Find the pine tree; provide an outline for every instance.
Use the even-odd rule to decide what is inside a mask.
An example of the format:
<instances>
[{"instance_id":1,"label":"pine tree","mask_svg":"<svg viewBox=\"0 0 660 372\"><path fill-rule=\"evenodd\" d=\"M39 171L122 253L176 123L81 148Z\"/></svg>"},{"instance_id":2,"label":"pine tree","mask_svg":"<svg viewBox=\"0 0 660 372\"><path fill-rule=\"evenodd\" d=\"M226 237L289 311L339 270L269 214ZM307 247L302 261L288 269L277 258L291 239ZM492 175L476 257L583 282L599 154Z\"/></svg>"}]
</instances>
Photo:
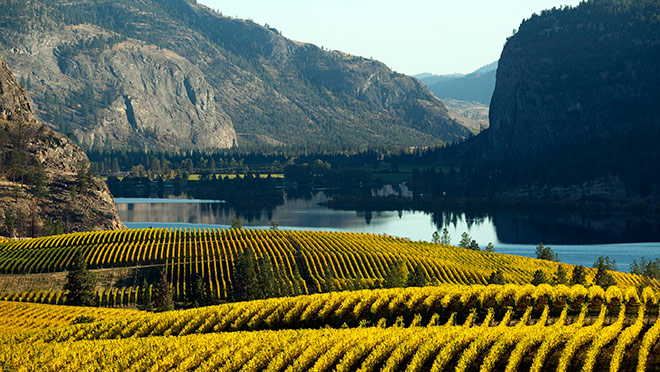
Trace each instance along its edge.
<instances>
[{"instance_id":1,"label":"pine tree","mask_svg":"<svg viewBox=\"0 0 660 372\"><path fill-rule=\"evenodd\" d=\"M421 287L426 286L427 282L427 279L423 269L421 266L417 265L414 269L411 275L409 276L406 284L410 287Z\"/></svg>"},{"instance_id":2,"label":"pine tree","mask_svg":"<svg viewBox=\"0 0 660 372\"><path fill-rule=\"evenodd\" d=\"M580 265L580 266L575 267L573 271L570 283L573 285L585 285L586 283L586 274L585 267Z\"/></svg>"},{"instance_id":3,"label":"pine tree","mask_svg":"<svg viewBox=\"0 0 660 372\"><path fill-rule=\"evenodd\" d=\"M273 271L271 261L268 255L264 255L258 262L259 272L258 280L260 284L262 294L261 298L267 298L278 297L279 295L278 285L277 285Z\"/></svg>"},{"instance_id":4,"label":"pine tree","mask_svg":"<svg viewBox=\"0 0 660 372\"><path fill-rule=\"evenodd\" d=\"M154 289L153 298L153 304L154 310L159 312L172 310L174 309L173 294L171 286L167 279L167 274L166 269L163 269L160 274L160 277Z\"/></svg>"},{"instance_id":5,"label":"pine tree","mask_svg":"<svg viewBox=\"0 0 660 372\"><path fill-rule=\"evenodd\" d=\"M553 276L553 281L555 285L563 284L567 284L568 282L567 274L563 266L559 265L557 269L557 271L554 277Z\"/></svg>"},{"instance_id":6,"label":"pine tree","mask_svg":"<svg viewBox=\"0 0 660 372\"><path fill-rule=\"evenodd\" d=\"M493 242L489 242L486 247L485 250L487 252L491 252L491 253L495 252L495 249L493 244L491 243Z\"/></svg>"},{"instance_id":7,"label":"pine tree","mask_svg":"<svg viewBox=\"0 0 660 372\"><path fill-rule=\"evenodd\" d=\"M541 284L546 283L547 281L545 274L542 270L537 270L534 274L531 284L537 286Z\"/></svg>"},{"instance_id":8,"label":"pine tree","mask_svg":"<svg viewBox=\"0 0 660 372\"><path fill-rule=\"evenodd\" d=\"M330 265L326 265L325 269L324 270L324 291L327 292L332 292L337 290L337 286L336 286L334 273Z\"/></svg>"},{"instance_id":9,"label":"pine tree","mask_svg":"<svg viewBox=\"0 0 660 372\"><path fill-rule=\"evenodd\" d=\"M396 261L390 265L384 285L387 289L388 288L404 287L407 281L408 275L408 271L406 266L403 261Z\"/></svg>"},{"instance_id":10,"label":"pine tree","mask_svg":"<svg viewBox=\"0 0 660 372\"><path fill-rule=\"evenodd\" d=\"M493 272L490 276L488 280L488 284L504 285L505 283L503 273L499 268L497 271Z\"/></svg>"},{"instance_id":11,"label":"pine tree","mask_svg":"<svg viewBox=\"0 0 660 372\"><path fill-rule=\"evenodd\" d=\"M468 249L470 248L471 242L472 240L470 236L467 232L463 232L461 236L461 239L459 243L459 247L463 248Z\"/></svg>"},{"instance_id":12,"label":"pine tree","mask_svg":"<svg viewBox=\"0 0 660 372\"><path fill-rule=\"evenodd\" d=\"M614 261L610 261L609 257L605 258L601 256L594 264L594 267L598 269L594 279L596 285L600 286L604 289L607 289L608 287L616 285L616 282L612 275L607 271L615 268L616 262Z\"/></svg>"},{"instance_id":13,"label":"pine tree","mask_svg":"<svg viewBox=\"0 0 660 372\"><path fill-rule=\"evenodd\" d=\"M262 289L257 278L257 265L254 253L251 248L248 247L241 253L237 255L234 261L232 288L232 297L237 301L245 301L254 300L262 297L263 294Z\"/></svg>"},{"instance_id":14,"label":"pine tree","mask_svg":"<svg viewBox=\"0 0 660 372\"><path fill-rule=\"evenodd\" d=\"M68 290L66 304L74 306L96 306L96 297L94 289L95 285L95 280L94 275L87 270L87 265L81 250L77 250L73 259L73 264L67 275L65 284L63 288L65 292Z\"/></svg>"},{"instance_id":15,"label":"pine tree","mask_svg":"<svg viewBox=\"0 0 660 372\"><path fill-rule=\"evenodd\" d=\"M203 277L197 274L198 273L193 273L190 277L188 282L187 289L187 299L190 304L194 308L207 305L207 295Z\"/></svg>"},{"instance_id":16,"label":"pine tree","mask_svg":"<svg viewBox=\"0 0 660 372\"><path fill-rule=\"evenodd\" d=\"M478 244L476 240L472 239L469 246L469 249L474 250L480 250L479 244Z\"/></svg>"},{"instance_id":17,"label":"pine tree","mask_svg":"<svg viewBox=\"0 0 660 372\"><path fill-rule=\"evenodd\" d=\"M232 223L231 228L234 229L241 229L242 227L242 222L240 217L238 216L234 216L233 220L232 218Z\"/></svg>"},{"instance_id":18,"label":"pine tree","mask_svg":"<svg viewBox=\"0 0 660 372\"><path fill-rule=\"evenodd\" d=\"M538 259L540 259L552 261L558 261L558 254L554 253L550 246L544 246L544 244L543 243L539 243L536 248L536 255Z\"/></svg>"},{"instance_id":19,"label":"pine tree","mask_svg":"<svg viewBox=\"0 0 660 372\"><path fill-rule=\"evenodd\" d=\"M447 228L445 226L442 231L442 235L440 239L440 243L444 245L451 245L451 238Z\"/></svg>"},{"instance_id":20,"label":"pine tree","mask_svg":"<svg viewBox=\"0 0 660 372\"><path fill-rule=\"evenodd\" d=\"M150 286L145 278L142 283L142 284L138 293L137 308L144 311L152 311L152 302L151 295Z\"/></svg>"}]
</instances>

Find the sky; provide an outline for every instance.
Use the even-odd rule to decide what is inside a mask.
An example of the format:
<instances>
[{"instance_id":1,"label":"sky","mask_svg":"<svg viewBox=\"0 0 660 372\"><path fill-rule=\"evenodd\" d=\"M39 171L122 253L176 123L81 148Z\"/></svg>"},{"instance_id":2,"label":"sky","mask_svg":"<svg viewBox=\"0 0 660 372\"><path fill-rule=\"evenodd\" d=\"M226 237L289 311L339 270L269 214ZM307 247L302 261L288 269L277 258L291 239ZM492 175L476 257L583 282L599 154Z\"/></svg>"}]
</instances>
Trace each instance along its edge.
<instances>
[{"instance_id":1,"label":"sky","mask_svg":"<svg viewBox=\"0 0 660 372\"><path fill-rule=\"evenodd\" d=\"M199 0L197 1L219 11L224 15L252 20L262 25L266 24L279 30L287 38L378 60L398 72L410 75L426 72L438 74L468 73L499 59L505 41L520 24L522 20L544 9L566 5L578 5L578 0L381 0Z\"/></svg>"}]
</instances>

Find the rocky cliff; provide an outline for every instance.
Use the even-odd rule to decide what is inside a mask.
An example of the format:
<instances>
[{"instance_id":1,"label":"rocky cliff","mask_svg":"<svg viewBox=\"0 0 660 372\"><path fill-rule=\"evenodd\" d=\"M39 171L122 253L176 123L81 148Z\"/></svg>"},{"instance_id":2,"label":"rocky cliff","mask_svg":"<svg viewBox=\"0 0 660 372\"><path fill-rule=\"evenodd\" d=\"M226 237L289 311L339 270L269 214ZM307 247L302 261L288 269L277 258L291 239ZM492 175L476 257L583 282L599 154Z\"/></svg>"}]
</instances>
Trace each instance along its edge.
<instances>
[{"instance_id":1,"label":"rocky cliff","mask_svg":"<svg viewBox=\"0 0 660 372\"><path fill-rule=\"evenodd\" d=\"M89 162L84 152L67 138L56 133L35 119L25 91L14 78L2 56L0 54L0 235L36 236L46 232L118 229L124 227L120 221L111 195L103 182L90 176L87 170Z\"/></svg>"},{"instance_id":2,"label":"rocky cliff","mask_svg":"<svg viewBox=\"0 0 660 372\"><path fill-rule=\"evenodd\" d=\"M490 146L485 156L510 157L557 151L563 147L623 136L648 126L657 126L660 115L660 30L660 2L654 1L590 0L576 7L548 10L523 22L516 34L509 39L502 53L497 74L496 86L490 108L490 129L482 134Z\"/></svg>"},{"instance_id":3,"label":"rocky cliff","mask_svg":"<svg viewBox=\"0 0 660 372\"><path fill-rule=\"evenodd\" d=\"M25 85L37 107L38 116L52 122L59 131L71 134L76 141L87 147L134 147L182 149L189 148L225 148L234 145L294 145L312 148L425 145L459 141L471 136L469 130L449 117L445 105L416 80L394 72L379 62L286 39L276 30L247 21L226 17L192 1L182 0L75 0L63 2L52 0L0 0L0 50Z\"/></svg>"}]
</instances>

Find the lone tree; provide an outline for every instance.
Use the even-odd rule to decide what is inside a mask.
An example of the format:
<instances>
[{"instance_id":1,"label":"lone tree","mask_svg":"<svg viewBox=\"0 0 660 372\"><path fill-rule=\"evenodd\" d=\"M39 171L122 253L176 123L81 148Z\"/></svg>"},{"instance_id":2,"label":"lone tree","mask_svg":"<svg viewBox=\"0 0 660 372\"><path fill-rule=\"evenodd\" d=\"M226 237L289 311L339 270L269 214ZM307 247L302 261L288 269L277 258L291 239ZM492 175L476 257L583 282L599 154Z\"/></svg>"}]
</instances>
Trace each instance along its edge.
<instances>
[{"instance_id":1,"label":"lone tree","mask_svg":"<svg viewBox=\"0 0 660 372\"><path fill-rule=\"evenodd\" d=\"M445 226L442 231L442 235L440 239L440 243L444 245L450 245L451 243L451 237L449 233L447 228Z\"/></svg>"},{"instance_id":2,"label":"lone tree","mask_svg":"<svg viewBox=\"0 0 660 372\"><path fill-rule=\"evenodd\" d=\"M188 290L187 297L188 301L194 308L207 305L208 300L204 281L202 276L198 275L197 273L193 273L190 277L188 283Z\"/></svg>"},{"instance_id":3,"label":"lone tree","mask_svg":"<svg viewBox=\"0 0 660 372\"><path fill-rule=\"evenodd\" d=\"M579 284L580 285L585 285L586 283L586 274L585 267L581 265L574 268L570 282L573 285Z\"/></svg>"},{"instance_id":4,"label":"lone tree","mask_svg":"<svg viewBox=\"0 0 660 372\"><path fill-rule=\"evenodd\" d=\"M407 280L407 286L412 287L421 287L426 286L427 282L427 279L423 269L421 266L417 265L409 276Z\"/></svg>"},{"instance_id":5,"label":"lone tree","mask_svg":"<svg viewBox=\"0 0 660 372\"><path fill-rule=\"evenodd\" d=\"M241 229L242 227L242 222L240 217L238 216L234 216L233 220L232 218L232 223L231 228L234 229Z\"/></svg>"},{"instance_id":6,"label":"lone tree","mask_svg":"<svg viewBox=\"0 0 660 372\"><path fill-rule=\"evenodd\" d=\"M488 280L488 284L504 285L505 281L501 269L496 270L498 271L493 272L490 276Z\"/></svg>"},{"instance_id":7,"label":"lone tree","mask_svg":"<svg viewBox=\"0 0 660 372\"><path fill-rule=\"evenodd\" d=\"M553 281L555 285L564 284L564 285L568 283L567 273L562 265L558 265L557 271L553 278Z\"/></svg>"},{"instance_id":8,"label":"lone tree","mask_svg":"<svg viewBox=\"0 0 660 372\"><path fill-rule=\"evenodd\" d=\"M170 284L167 279L166 269L163 269L160 274L160 277L154 289L153 299L152 303L153 303L154 310L159 312L172 310L174 309L173 294Z\"/></svg>"},{"instance_id":9,"label":"lone tree","mask_svg":"<svg viewBox=\"0 0 660 372\"><path fill-rule=\"evenodd\" d=\"M489 252L494 253L495 251L494 244L493 246L492 242L489 242L486 247L485 250L487 252Z\"/></svg>"},{"instance_id":10,"label":"lone tree","mask_svg":"<svg viewBox=\"0 0 660 372\"><path fill-rule=\"evenodd\" d=\"M68 292L66 301L67 305L80 306L96 306L96 296L94 291L95 283L94 275L87 270L87 265L84 257L81 251L77 250L73 259L73 264L67 275L65 284L63 289Z\"/></svg>"},{"instance_id":11,"label":"lone tree","mask_svg":"<svg viewBox=\"0 0 660 372\"><path fill-rule=\"evenodd\" d=\"M261 286L257 277L257 264L254 253L250 247L248 247L235 257L233 270L232 295L235 301L246 301L258 299L262 297L262 291Z\"/></svg>"},{"instance_id":12,"label":"lone tree","mask_svg":"<svg viewBox=\"0 0 660 372\"><path fill-rule=\"evenodd\" d=\"M324 270L324 291L327 292L332 292L337 290L337 287L335 281L335 277L334 272L330 265L326 265L325 269Z\"/></svg>"},{"instance_id":13,"label":"lone tree","mask_svg":"<svg viewBox=\"0 0 660 372\"><path fill-rule=\"evenodd\" d=\"M436 244L440 243L440 233L439 235L438 231L434 231L432 235L432 242Z\"/></svg>"},{"instance_id":14,"label":"lone tree","mask_svg":"<svg viewBox=\"0 0 660 372\"><path fill-rule=\"evenodd\" d=\"M459 243L459 247L467 249L470 249L472 240L470 236L467 232L463 232L461 236L461 239Z\"/></svg>"},{"instance_id":15,"label":"lone tree","mask_svg":"<svg viewBox=\"0 0 660 372\"><path fill-rule=\"evenodd\" d=\"M608 287L616 285L616 282L612 275L607 271L616 269L616 261L611 261L609 257L604 257L600 256L594 264L594 268L597 268L597 272L594 279L595 284L603 288L603 289L607 289Z\"/></svg>"},{"instance_id":16,"label":"lone tree","mask_svg":"<svg viewBox=\"0 0 660 372\"><path fill-rule=\"evenodd\" d=\"M387 288L405 287L408 277L408 270L404 262L400 260L390 264L386 279L384 285Z\"/></svg>"},{"instance_id":17,"label":"lone tree","mask_svg":"<svg viewBox=\"0 0 660 372\"><path fill-rule=\"evenodd\" d=\"M541 259L551 261L559 261L558 258L558 254L554 253L551 247L547 246L543 246L545 245L543 243L539 243L536 248L536 255L538 259Z\"/></svg>"},{"instance_id":18,"label":"lone tree","mask_svg":"<svg viewBox=\"0 0 660 372\"><path fill-rule=\"evenodd\" d=\"M138 292L137 307L139 310L150 311L152 310L152 302L150 286L145 277L142 283Z\"/></svg>"},{"instance_id":19,"label":"lone tree","mask_svg":"<svg viewBox=\"0 0 660 372\"><path fill-rule=\"evenodd\" d=\"M545 274L542 270L537 270L534 274L531 284L537 286L541 284L546 283L547 281Z\"/></svg>"}]
</instances>

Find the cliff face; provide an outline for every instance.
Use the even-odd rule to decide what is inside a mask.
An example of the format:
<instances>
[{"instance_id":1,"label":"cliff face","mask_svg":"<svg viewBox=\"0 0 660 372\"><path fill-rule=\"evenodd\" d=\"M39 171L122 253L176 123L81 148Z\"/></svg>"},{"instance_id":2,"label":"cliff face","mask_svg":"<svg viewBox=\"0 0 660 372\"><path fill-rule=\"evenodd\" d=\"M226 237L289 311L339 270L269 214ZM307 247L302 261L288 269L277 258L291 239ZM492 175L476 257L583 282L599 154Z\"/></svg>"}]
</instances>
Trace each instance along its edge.
<instances>
[{"instance_id":1,"label":"cliff face","mask_svg":"<svg viewBox=\"0 0 660 372\"><path fill-rule=\"evenodd\" d=\"M648 125L656 125L660 112L660 90L657 85L660 81L660 5L657 1L626 2L615 0L592 0L573 8L546 11L522 23L518 32L509 39L503 51L497 73L497 82L490 109L490 129L483 134L488 140L488 155L502 158L540 153L575 144L618 136Z\"/></svg>"},{"instance_id":2,"label":"cliff face","mask_svg":"<svg viewBox=\"0 0 660 372\"><path fill-rule=\"evenodd\" d=\"M84 186L80 186L82 171L89 162L84 152L67 138L56 133L35 119L25 91L14 78L2 56L0 55L0 140L0 216L3 222L0 226L0 234L7 235L32 236L40 235L49 226L61 225L65 231L103 230L123 228L116 211L113 199L104 183L100 180L85 176Z\"/></svg>"},{"instance_id":3,"label":"cliff face","mask_svg":"<svg viewBox=\"0 0 660 372\"><path fill-rule=\"evenodd\" d=\"M459 141L472 135L467 129L450 118L444 105L416 80L394 72L379 62L286 39L277 30L260 26L252 22L225 17L193 2L182 0L96 1L8 0L0 3L0 49L25 85L37 107L38 116L52 122L60 132L73 134L76 141L89 147L122 146L157 148L226 148L235 144L280 144L314 146L407 146Z\"/></svg>"}]
</instances>

